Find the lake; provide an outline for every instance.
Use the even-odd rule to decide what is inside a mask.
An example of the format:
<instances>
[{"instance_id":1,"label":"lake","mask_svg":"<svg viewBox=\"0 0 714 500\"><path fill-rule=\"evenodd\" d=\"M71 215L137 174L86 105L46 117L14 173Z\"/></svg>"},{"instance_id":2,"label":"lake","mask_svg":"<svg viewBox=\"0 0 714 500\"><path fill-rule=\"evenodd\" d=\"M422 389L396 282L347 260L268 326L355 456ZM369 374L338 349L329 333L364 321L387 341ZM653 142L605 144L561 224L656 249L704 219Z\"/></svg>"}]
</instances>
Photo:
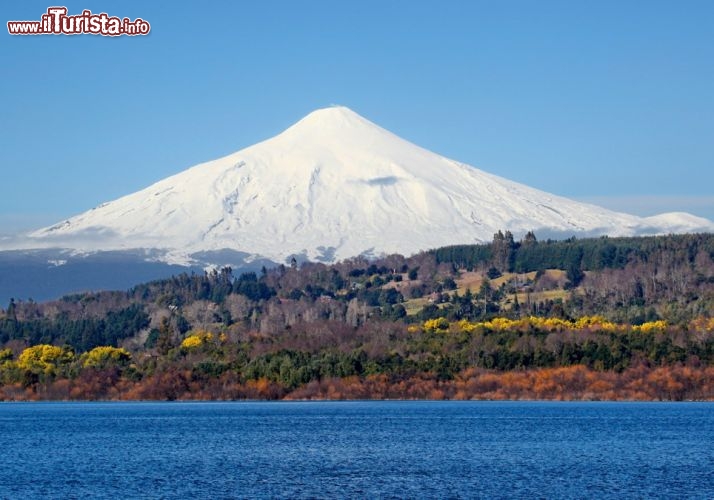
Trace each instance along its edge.
<instances>
[{"instance_id":1,"label":"lake","mask_svg":"<svg viewBox=\"0 0 714 500\"><path fill-rule=\"evenodd\" d=\"M0 462L0 498L325 498L580 498L663 497L714 498L714 403L562 403L540 402L237 402L227 403L0 403L0 428L3 441Z\"/></svg>"}]
</instances>

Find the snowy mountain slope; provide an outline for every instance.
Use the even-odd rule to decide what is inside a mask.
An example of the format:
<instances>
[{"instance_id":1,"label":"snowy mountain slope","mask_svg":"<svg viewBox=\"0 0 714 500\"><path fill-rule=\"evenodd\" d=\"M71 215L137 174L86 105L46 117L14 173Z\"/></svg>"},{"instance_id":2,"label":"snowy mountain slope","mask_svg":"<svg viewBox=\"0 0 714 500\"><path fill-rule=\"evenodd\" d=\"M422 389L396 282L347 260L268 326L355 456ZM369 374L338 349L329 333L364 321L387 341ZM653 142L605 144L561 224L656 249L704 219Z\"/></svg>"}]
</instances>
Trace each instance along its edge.
<instances>
[{"instance_id":1,"label":"snowy mountain slope","mask_svg":"<svg viewBox=\"0 0 714 500\"><path fill-rule=\"evenodd\" d=\"M344 107L331 107L313 112L277 136L220 159L204 163L160 181L140 191L102 205L53 226L29 233L21 245L26 248L64 247L83 252L145 248L166 250L165 261L189 263L191 253L230 249L283 262L296 254L314 260L333 261L361 254L406 253L447 245L490 241L497 230L509 229L517 236L531 230L559 235L627 235L714 230L713 222L686 214L666 214L646 219L563 198L519 184L438 155L399 138Z\"/></svg>"}]
</instances>

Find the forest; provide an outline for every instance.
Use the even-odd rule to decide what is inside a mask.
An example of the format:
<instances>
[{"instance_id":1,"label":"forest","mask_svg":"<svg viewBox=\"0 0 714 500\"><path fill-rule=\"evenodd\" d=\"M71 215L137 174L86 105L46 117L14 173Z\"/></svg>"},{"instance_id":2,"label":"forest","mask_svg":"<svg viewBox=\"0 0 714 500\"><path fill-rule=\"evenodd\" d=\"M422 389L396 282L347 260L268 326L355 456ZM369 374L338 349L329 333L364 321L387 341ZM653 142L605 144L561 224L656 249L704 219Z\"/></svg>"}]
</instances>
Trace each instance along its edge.
<instances>
[{"instance_id":1,"label":"forest","mask_svg":"<svg viewBox=\"0 0 714 500\"><path fill-rule=\"evenodd\" d=\"M376 259L356 258L330 265L298 262L235 276L230 268L215 269L202 274L185 274L138 285L127 291L85 292L42 303L12 300L0 313L0 400L351 399L531 399L620 400L713 400L714 390L714 234L624 238L600 238L539 241L532 232L517 242L508 231L496 233L490 244L445 247L411 256L391 255Z\"/></svg>"}]
</instances>

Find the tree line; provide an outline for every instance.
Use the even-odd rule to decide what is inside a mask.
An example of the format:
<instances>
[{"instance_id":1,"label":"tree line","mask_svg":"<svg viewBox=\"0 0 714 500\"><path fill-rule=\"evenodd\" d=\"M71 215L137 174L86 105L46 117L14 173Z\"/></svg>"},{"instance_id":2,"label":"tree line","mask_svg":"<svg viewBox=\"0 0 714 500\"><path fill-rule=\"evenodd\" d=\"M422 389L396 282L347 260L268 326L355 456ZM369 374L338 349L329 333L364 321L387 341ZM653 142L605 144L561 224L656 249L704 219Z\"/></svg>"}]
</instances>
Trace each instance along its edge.
<instances>
[{"instance_id":1,"label":"tree line","mask_svg":"<svg viewBox=\"0 0 714 500\"><path fill-rule=\"evenodd\" d=\"M373 260L354 258L333 265L307 263L238 274L228 267L200 274L185 274L138 285L127 291L73 294L47 303L12 301L0 313L0 379L7 397L30 397L59 386L86 398L150 394L162 399L204 393L202 386L241 387L244 395L269 393L282 398L313 387L318 398L325 380L352 380L354 387L367 381L388 380L388 385L421 379L449 385L473 369L482 374L584 368L596 378L638 370L680 369L705 370L714 364L712 312L714 308L714 235L702 235L539 241L532 232L516 243L510 233L498 232L490 244L448 247L407 257L392 255ZM123 349L127 356L86 365L86 356L98 349ZM28 360L56 355L48 364L27 364ZM690 392L676 393L686 398L704 389L695 384ZM172 381L183 380L181 388L163 391ZM115 388L115 393L102 393L103 384Z\"/></svg>"}]
</instances>

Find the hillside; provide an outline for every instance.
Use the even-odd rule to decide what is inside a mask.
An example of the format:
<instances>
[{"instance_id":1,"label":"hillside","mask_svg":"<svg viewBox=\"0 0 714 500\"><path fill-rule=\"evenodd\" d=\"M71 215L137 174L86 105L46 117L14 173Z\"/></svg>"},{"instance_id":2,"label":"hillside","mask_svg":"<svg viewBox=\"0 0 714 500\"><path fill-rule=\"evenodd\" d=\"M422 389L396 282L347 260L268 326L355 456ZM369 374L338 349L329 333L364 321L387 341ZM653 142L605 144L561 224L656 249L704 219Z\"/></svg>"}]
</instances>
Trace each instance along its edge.
<instances>
[{"instance_id":1,"label":"hillside","mask_svg":"<svg viewBox=\"0 0 714 500\"><path fill-rule=\"evenodd\" d=\"M184 274L136 286L127 291L72 295L46 303L13 301L0 312L0 397L5 399L50 398L172 399L176 398L391 397L407 397L619 399L712 399L714 390L714 234L630 238L606 238L540 242L531 234L516 242L510 233L497 233L489 244L440 248L408 258L395 255L371 261L359 257L332 265L305 263L234 276L229 268L203 274ZM516 370L520 379L503 378Z\"/></svg>"}]
</instances>

